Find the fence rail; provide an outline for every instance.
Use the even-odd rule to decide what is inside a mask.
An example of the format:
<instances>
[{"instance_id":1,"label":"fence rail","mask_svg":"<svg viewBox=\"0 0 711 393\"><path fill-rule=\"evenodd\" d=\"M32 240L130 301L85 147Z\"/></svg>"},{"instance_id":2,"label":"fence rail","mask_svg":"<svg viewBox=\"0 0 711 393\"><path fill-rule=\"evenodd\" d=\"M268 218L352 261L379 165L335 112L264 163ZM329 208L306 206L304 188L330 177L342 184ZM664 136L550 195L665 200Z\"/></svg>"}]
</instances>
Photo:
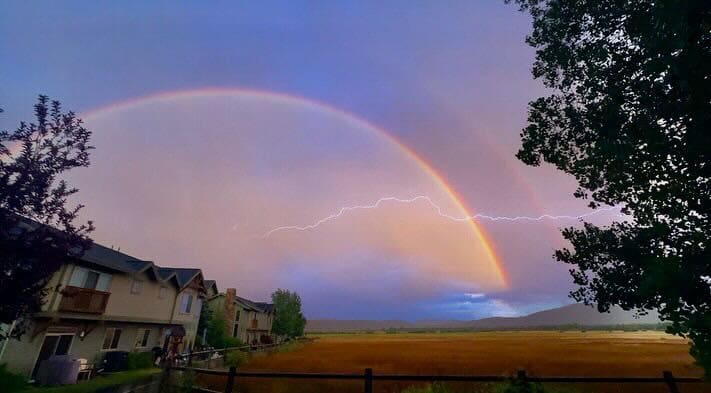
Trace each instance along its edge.
<instances>
[{"instance_id":1,"label":"fence rail","mask_svg":"<svg viewBox=\"0 0 711 393\"><path fill-rule=\"evenodd\" d=\"M236 378L303 379L342 380L363 380L364 393L373 393L373 381L406 381L429 382L500 382L509 381L513 378L534 383L618 383L622 384L635 383L648 383L665 384L671 393L680 393L677 384L682 383L705 383L705 379L690 377L674 377L670 371L664 371L661 377L540 377L527 375L525 370L519 370L514 377L499 375L416 375L394 374L373 374L372 368L366 368L363 373L308 373L286 372L261 372L237 371L235 367L230 367L228 371L221 370L176 366L166 368L165 373L166 377L170 375L170 370L191 371L197 374L218 375L227 377L224 393L233 393ZM204 388L196 388L195 391L210 392L215 392Z\"/></svg>"}]
</instances>

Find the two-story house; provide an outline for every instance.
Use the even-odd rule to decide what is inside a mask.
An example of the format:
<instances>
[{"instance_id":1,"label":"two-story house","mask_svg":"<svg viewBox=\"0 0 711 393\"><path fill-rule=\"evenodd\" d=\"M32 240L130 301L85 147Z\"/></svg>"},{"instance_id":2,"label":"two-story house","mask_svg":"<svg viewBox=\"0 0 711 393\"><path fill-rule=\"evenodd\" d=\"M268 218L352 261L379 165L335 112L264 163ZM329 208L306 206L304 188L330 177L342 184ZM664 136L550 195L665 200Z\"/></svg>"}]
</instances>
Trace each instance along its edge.
<instances>
[{"instance_id":1,"label":"two-story house","mask_svg":"<svg viewBox=\"0 0 711 393\"><path fill-rule=\"evenodd\" d=\"M204 281L200 269L158 267L152 262L138 259L110 248L95 244L80 258L67 260L53 276L47 286L47 295L41 312L29 317L29 328L20 340L12 339L0 344L3 348L1 363L7 363L10 370L23 373L32 379L40 363L53 355L69 354L77 358L83 358L93 363L98 362L108 351L148 351L155 347L163 347L166 336L171 328L181 326L186 332L182 342L185 349L191 347L195 340L197 325L205 293Z\"/></svg>"},{"instance_id":2,"label":"two-story house","mask_svg":"<svg viewBox=\"0 0 711 393\"><path fill-rule=\"evenodd\" d=\"M271 336L271 331L274 314L273 304L262 302L256 302L237 296L235 288L227 288L224 293L221 293L208 299L208 305L212 310L221 312L225 320L225 331L229 336L237 338L246 343L251 345L260 343L263 336Z\"/></svg>"}]
</instances>

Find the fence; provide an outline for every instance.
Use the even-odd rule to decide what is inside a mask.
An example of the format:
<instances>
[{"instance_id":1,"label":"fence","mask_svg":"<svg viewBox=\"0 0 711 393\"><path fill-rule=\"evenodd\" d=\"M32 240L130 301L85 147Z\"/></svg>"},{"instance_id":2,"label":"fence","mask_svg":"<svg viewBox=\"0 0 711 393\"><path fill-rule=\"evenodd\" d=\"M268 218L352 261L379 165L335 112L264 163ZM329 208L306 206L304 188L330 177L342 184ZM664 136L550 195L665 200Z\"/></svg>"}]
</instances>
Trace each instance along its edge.
<instances>
[{"instance_id":1,"label":"fence","mask_svg":"<svg viewBox=\"0 0 711 393\"><path fill-rule=\"evenodd\" d=\"M259 372L237 371L235 367L230 367L228 371L196 368L177 366L173 366L172 370L191 371L197 374L218 375L227 377L223 393L233 393L236 378L304 379L337 380L363 380L364 393L373 393L373 381L407 381L430 382L501 382L510 381L512 377L502 376L455 375L414 375L392 374L373 374L372 368L366 368L363 373L301 373L279 372ZM703 378L679 377L674 377L670 371L664 371L661 377L536 377L527 375L525 370L519 370L515 376L518 380L536 383L604 383L635 384L646 383L665 384L668 388L670 393L680 393L677 384L682 383L704 383ZM167 367L164 372L164 378L168 380L172 367ZM215 391L199 388L193 390L209 393L216 393Z\"/></svg>"},{"instance_id":2,"label":"fence","mask_svg":"<svg viewBox=\"0 0 711 393\"><path fill-rule=\"evenodd\" d=\"M179 365L183 365L191 367L196 363L203 363L208 370L213 365L219 364L220 361L223 361L227 353L235 351L246 352L253 352L270 350L285 344L286 343L274 343L272 344L248 345L237 347L232 347L199 351L178 355L175 362Z\"/></svg>"}]
</instances>

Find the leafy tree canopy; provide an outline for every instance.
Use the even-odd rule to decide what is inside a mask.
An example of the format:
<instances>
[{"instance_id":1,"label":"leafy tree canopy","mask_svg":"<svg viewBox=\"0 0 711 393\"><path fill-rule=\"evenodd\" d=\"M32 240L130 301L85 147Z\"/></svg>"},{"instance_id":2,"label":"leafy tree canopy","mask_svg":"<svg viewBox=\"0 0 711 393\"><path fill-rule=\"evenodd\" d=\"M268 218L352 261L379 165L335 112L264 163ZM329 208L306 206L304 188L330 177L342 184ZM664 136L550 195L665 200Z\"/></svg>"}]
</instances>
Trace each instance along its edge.
<instances>
[{"instance_id":1,"label":"leafy tree canopy","mask_svg":"<svg viewBox=\"0 0 711 393\"><path fill-rule=\"evenodd\" d=\"M67 207L67 199L78 191L60 178L68 169L89 166L89 152L92 148L89 144L91 132L85 128L73 112L63 112L59 101L51 101L45 96L39 96L35 109L36 123L23 123L14 131L0 131L0 272L0 323L9 324L24 315L39 311L45 294L45 287L50 277L69 256L78 256L92 244L87 236L93 229L92 222L76 225L75 221L82 205ZM23 333L22 325L14 329L14 335Z\"/></svg>"},{"instance_id":2,"label":"leafy tree canopy","mask_svg":"<svg viewBox=\"0 0 711 393\"><path fill-rule=\"evenodd\" d=\"M571 274L578 288L570 294L575 300L596 305L601 312L615 304L640 311L656 309L664 320L672 321L669 331L692 339L691 353L707 372L711 370L711 129L711 1L704 0L517 0L518 5L533 16L533 31L526 41L537 50L532 74L554 92L529 103L528 126L522 131L522 147L516 156L528 165L539 165L543 160L574 176L580 185L574 196L590 201L590 206L618 205L629 218L602 228L588 223L581 228L565 228L563 234L573 247L556 251L556 259L572 266Z\"/></svg>"},{"instance_id":3,"label":"leafy tree canopy","mask_svg":"<svg viewBox=\"0 0 711 393\"><path fill-rule=\"evenodd\" d=\"M301 310L301 301L300 297L297 293L282 289L278 289L271 296L274 307L274 319L272 325L272 333L279 335L284 335L290 337L298 337L303 335L306 322Z\"/></svg>"}]
</instances>

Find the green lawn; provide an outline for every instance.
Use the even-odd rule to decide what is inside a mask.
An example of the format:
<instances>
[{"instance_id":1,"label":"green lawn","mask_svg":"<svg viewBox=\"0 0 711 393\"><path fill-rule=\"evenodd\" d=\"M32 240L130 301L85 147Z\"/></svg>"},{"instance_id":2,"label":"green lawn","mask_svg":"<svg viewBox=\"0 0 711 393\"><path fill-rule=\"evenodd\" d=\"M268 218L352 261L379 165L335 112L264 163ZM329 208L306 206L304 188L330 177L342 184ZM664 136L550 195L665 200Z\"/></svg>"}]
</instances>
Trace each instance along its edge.
<instances>
[{"instance_id":1,"label":"green lawn","mask_svg":"<svg viewBox=\"0 0 711 393\"><path fill-rule=\"evenodd\" d=\"M161 370L157 368L144 369L119 372L106 376L98 376L89 381L82 381L74 385L70 385L46 387L31 387L25 390L25 392L32 393L92 393L99 389L123 384L151 376L160 372Z\"/></svg>"}]
</instances>

